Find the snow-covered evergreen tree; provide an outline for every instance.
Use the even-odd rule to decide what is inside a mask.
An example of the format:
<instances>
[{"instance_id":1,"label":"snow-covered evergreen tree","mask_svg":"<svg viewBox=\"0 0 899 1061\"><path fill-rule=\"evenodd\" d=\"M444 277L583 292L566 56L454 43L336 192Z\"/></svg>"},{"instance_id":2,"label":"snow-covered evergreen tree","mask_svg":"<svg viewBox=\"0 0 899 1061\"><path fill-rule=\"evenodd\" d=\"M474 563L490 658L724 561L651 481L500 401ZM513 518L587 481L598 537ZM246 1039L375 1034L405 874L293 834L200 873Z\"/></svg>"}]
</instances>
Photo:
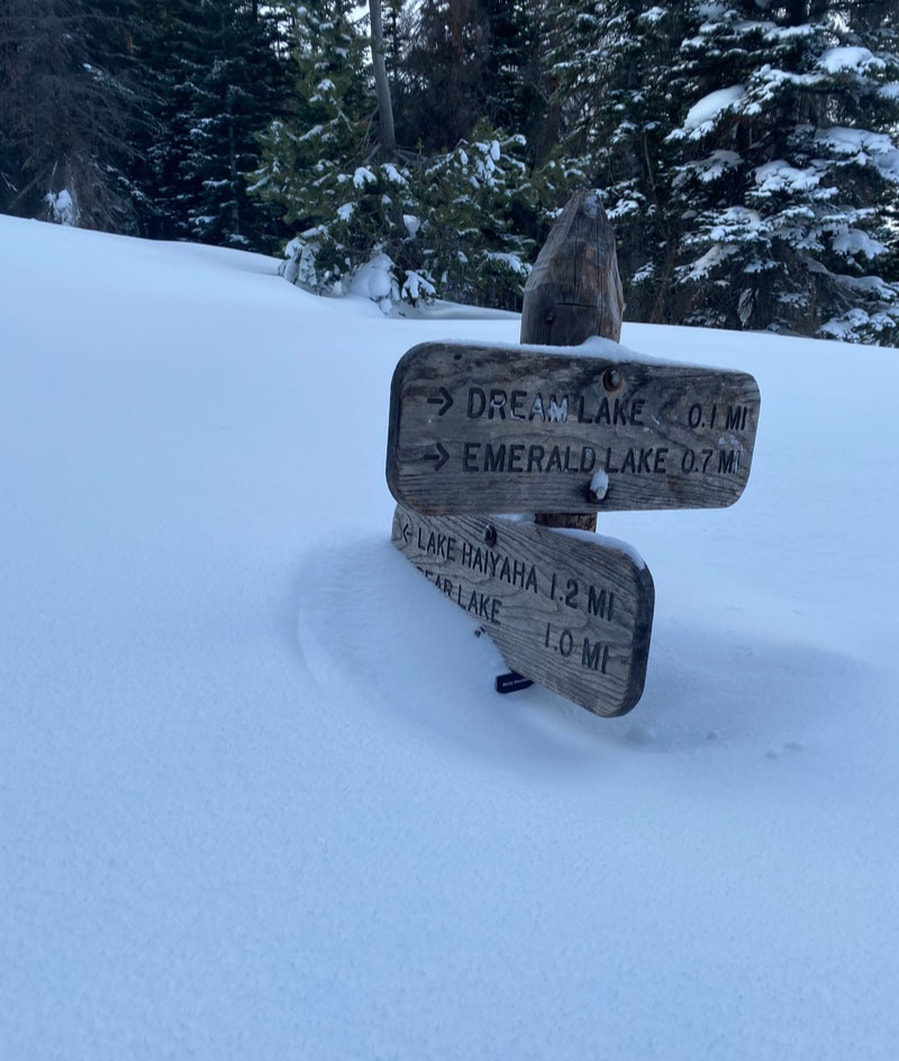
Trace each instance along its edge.
<instances>
[{"instance_id":1,"label":"snow-covered evergreen tree","mask_svg":"<svg viewBox=\"0 0 899 1061\"><path fill-rule=\"evenodd\" d=\"M602 190L608 215L616 226L619 264L630 318L665 322L673 317L670 289L679 250L680 219L670 211L672 150L665 140L679 114L682 87L678 83L678 49L686 28L683 3L653 4L638 0L607 0L587 8L570 0L554 0L552 15L552 61L563 151L567 164L586 173L586 183Z\"/></svg>"},{"instance_id":2,"label":"snow-covered evergreen tree","mask_svg":"<svg viewBox=\"0 0 899 1061\"><path fill-rule=\"evenodd\" d=\"M530 233L544 216L543 184L534 178L525 160L523 137L498 133L485 123L450 151L428 154L408 150L387 154L381 151L373 119L377 109L366 57L365 25L353 20L354 7L345 0L316 0L296 7L294 49L298 70L296 114L289 120L273 122L263 139L264 157L253 184L254 193L281 206L299 234L287 247L286 277L314 291L334 293L365 285L385 307L402 298L411 301L434 294L514 307L520 299L528 263L537 251Z\"/></svg>"},{"instance_id":3,"label":"snow-covered evergreen tree","mask_svg":"<svg viewBox=\"0 0 899 1061\"><path fill-rule=\"evenodd\" d=\"M351 0L309 0L290 5L291 33L289 44L296 74L293 113L287 118L274 120L261 138L263 159L255 172L251 189L257 197L282 209L285 222L300 232L290 245L288 278L319 292L340 290L403 215L395 208L396 191L404 187L405 179L394 166L381 171L372 121L376 106L365 62L366 37Z\"/></svg>"},{"instance_id":4,"label":"snow-covered evergreen tree","mask_svg":"<svg viewBox=\"0 0 899 1061\"><path fill-rule=\"evenodd\" d=\"M747 0L697 5L696 31L681 45L687 111L667 141L678 150L672 174L672 211L685 220L675 299L687 323L796 331L862 341L894 343L899 335L899 279L891 262L897 243L894 206L899 188L899 152L895 132L899 118L899 66L893 16L873 26L864 5L832 5L823 0L779 6Z\"/></svg>"},{"instance_id":5,"label":"snow-covered evergreen tree","mask_svg":"<svg viewBox=\"0 0 899 1061\"><path fill-rule=\"evenodd\" d=\"M526 136L529 156L543 158L549 97L544 58L549 0L424 0L408 6L395 84L399 141L408 148L420 145L429 154L450 150L461 140L470 138L480 123Z\"/></svg>"},{"instance_id":6,"label":"snow-covered evergreen tree","mask_svg":"<svg viewBox=\"0 0 899 1061\"><path fill-rule=\"evenodd\" d=\"M531 234L543 226L544 232L556 197L554 188L528 165L526 141L522 135L505 136L484 122L475 129L470 139L460 142L454 150L421 162L416 170L413 189L421 227L415 243L417 270L431 278L442 297L511 309L519 308L524 285L540 244Z\"/></svg>"},{"instance_id":7,"label":"snow-covered evergreen tree","mask_svg":"<svg viewBox=\"0 0 899 1061\"><path fill-rule=\"evenodd\" d=\"M896 208L899 162L895 133L899 125L899 60L895 6L882 1L837 4L824 0L686 0L676 3L607 0L587 10L566 0L554 0L555 65L566 150L605 192L607 209L618 229L619 260L630 318L720 326L788 330L868 341L895 342L899 305Z\"/></svg>"},{"instance_id":8,"label":"snow-covered evergreen tree","mask_svg":"<svg viewBox=\"0 0 899 1061\"><path fill-rule=\"evenodd\" d=\"M254 4L237 0L143 0L145 15L136 48L154 95L152 121L141 153L145 161L139 172L146 205L143 214L143 227L149 235L265 250L275 248L280 232L276 210L247 195L247 175L257 167L261 152L256 136L284 104L286 80L276 48L276 21Z\"/></svg>"},{"instance_id":9,"label":"snow-covered evergreen tree","mask_svg":"<svg viewBox=\"0 0 899 1061\"><path fill-rule=\"evenodd\" d=\"M129 45L135 20L134 0L111 0L102 6L87 0L5 0L0 7L0 210L21 216L36 217L87 228L130 231L134 226L133 189L126 175L132 153L130 141L143 103L134 83Z\"/></svg>"}]
</instances>

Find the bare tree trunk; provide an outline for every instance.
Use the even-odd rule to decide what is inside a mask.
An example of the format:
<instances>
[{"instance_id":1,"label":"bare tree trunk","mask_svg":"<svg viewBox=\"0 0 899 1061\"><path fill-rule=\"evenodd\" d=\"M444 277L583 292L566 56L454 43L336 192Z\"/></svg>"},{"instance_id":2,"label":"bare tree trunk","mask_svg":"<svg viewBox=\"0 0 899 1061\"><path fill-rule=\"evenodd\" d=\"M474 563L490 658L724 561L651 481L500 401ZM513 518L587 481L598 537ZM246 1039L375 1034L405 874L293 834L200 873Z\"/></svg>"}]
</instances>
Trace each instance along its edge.
<instances>
[{"instance_id":1,"label":"bare tree trunk","mask_svg":"<svg viewBox=\"0 0 899 1061\"><path fill-rule=\"evenodd\" d=\"M381 0L369 0L369 6L371 22L371 39L372 57L379 116L380 144L382 157L389 159L394 157L396 152L396 141L393 111L386 65Z\"/></svg>"}]
</instances>

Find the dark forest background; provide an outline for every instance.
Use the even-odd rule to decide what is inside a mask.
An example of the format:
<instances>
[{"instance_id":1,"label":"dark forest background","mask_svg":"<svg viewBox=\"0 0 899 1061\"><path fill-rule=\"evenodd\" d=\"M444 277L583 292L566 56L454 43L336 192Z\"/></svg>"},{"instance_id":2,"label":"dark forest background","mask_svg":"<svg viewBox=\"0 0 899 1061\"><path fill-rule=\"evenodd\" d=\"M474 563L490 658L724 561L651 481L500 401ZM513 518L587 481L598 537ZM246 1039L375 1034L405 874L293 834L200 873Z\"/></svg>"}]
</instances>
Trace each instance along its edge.
<instances>
[{"instance_id":1,"label":"dark forest background","mask_svg":"<svg viewBox=\"0 0 899 1061\"><path fill-rule=\"evenodd\" d=\"M616 228L628 319L791 332L895 345L899 340L899 35L896 3L879 0L717 0L653 4L622 0L576 3L562 0L372 0L366 9L338 0L262 4L248 0L0 0L0 212L155 239L190 240L284 255L287 279L324 294L343 291L360 268L374 261L389 281L386 302L441 297L517 309L526 275L558 209L578 186L596 187Z\"/></svg>"}]
</instances>

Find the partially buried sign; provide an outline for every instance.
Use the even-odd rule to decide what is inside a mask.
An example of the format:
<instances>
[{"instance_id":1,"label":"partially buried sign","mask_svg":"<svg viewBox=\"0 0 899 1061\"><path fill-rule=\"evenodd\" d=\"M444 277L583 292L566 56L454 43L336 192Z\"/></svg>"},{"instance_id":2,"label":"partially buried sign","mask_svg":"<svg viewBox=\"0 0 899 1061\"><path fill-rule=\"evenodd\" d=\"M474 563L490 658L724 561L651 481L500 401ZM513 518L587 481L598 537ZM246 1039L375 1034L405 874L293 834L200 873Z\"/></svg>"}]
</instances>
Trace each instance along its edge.
<instances>
[{"instance_id":1,"label":"partially buried sign","mask_svg":"<svg viewBox=\"0 0 899 1061\"><path fill-rule=\"evenodd\" d=\"M758 385L750 374L645 359L608 340L593 340L590 348L495 347L434 342L412 347L397 364L392 383L387 462L387 480L395 499L427 514L541 512L585 513L617 510L722 507L736 502L748 480L760 404Z\"/></svg>"},{"instance_id":2,"label":"partially buried sign","mask_svg":"<svg viewBox=\"0 0 899 1061\"><path fill-rule=\"evenodd\" d=\"M427 517L398 504L394 515L392 539L397 548L449 599L483 624L511 669L599 715L612 716L630 711L642 694L647 663L655 593L650 572L638 558L602 539L588 540L522 522L487 517Z\"/></svg>"}]
</instances>

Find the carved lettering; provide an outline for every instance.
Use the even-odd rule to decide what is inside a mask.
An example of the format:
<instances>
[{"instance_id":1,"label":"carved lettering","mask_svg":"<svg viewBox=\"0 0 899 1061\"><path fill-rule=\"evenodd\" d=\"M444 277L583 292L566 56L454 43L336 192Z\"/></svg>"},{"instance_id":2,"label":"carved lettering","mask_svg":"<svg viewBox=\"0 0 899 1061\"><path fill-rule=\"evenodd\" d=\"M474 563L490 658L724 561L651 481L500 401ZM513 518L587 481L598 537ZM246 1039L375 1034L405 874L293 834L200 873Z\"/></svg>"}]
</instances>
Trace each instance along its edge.
<instances>
[{"instance_id":1,"label":"carved lettering","mask_svg":"<svg viewBox=\"0 0 899 1061\"><path fill-rule=\"evenodd\" d=\"M611 621L612 617L614 602L614 593L610 591L607 593L606 589L601 589L598 593L593 585L588 586L588 598L587 609L590 614Z\"/></svg>"},{"instance_id":2,"label":"carved lettering","mask_svg":"<svg viewBox=\"0 0 899 1061\"><path fill-rule=\"evenodd\" d=\"M488 415L488 419L493 419L495 414L501 419L505 419L506 392L502 390L495 389L491 391Z\"/></svg>"},{"instance_id":3,"label":"carved lettering","mask_svg":"<svg viewBox=\"0 0 899 1061\"><path fill-rule=\"evenodd\" d=\"M484 472L505 471L506 449L506 444L499 444L496 448L490 443L485 443Z\"/></svg>"},{"instance_id":4,"label":"carved lettering","mask_svg":"<svg viewBox=\"0 0 899 1061\"><path fill-rule=\"evenodd\" d=\"M746 419L749 407L737 405L729 405L726 413L725 426L726 430L745 430Z\"/></svg>"},{"instance_id":5,"label":"carved lettering","mask_svg":"<svg viewBox=\"0 0 899 1061\"><path fill-rule=\"evenodd\" d=\"M472 419L480 417L484 413L487 403L487 397L484 391L480 388L472 387L469 391L467 410L467 416Z\"/></svg>"},{"instance_id":6,"label":"carved lettering","mask_svg":"<svg viewBox=\"0 0 899 1061\"><path fill-rule=\"evenodd\" d=\"M635 359L607 348L590 353L556 356L529 346L517 351L473 344L423 343L399 365L394 381L387 464L388 484L395 497L423 513L498 514L523 512L588 513L657 508L722 507L739 498L749 476L758 410L758 389L752 377L743 373ZM590 492L591 478L603 469L611 481L600 503Z\"/></svg>"},{"instance_id":7,"label":"carved lettering","mask_svg":"<svg viewBox=\"0 0 899 1061\"><path fill-rule=\"evenodd\" d=\"M568 395L564 396L558 403L555 394L550 399L550 404L547 413L547 419L551 422L566 422L568 418Z\"/></svg>"},{"instance_id":8,"label":"carved lettering","mask_svg":"<svg viewBox=\"0 0 899 1061\"><path fill-rule=\"evenodd\" d=\"M585 636L583 640L582 659L582 666L599 672L605 675L609 649L608 645L598 641L591 644L590 639Z\"/></svg>"},{"instance_id":9,"label":"carved lettering","mask_svg":"<svg viewBox=\"0 0 899 1061\"><path fill-rule=\"evenodd\" d=\"M633 580L636 570L618 549L613 560L607 548L499 517L482 518L424 517L398 506L393 525L393 542L443 595L489 633L500 647L508 666L600 713L613 714L632 705L639 693L648 644L634 638L651 619L651 581L644 590ZM580 447L559 447L561 461L573 468L591 460L590 452L583 457ZM507 442L506 462L525 467L529 454L524 444L512 454ZM656 455L654 449L645 462L651 470Z\"/></svg>"},{"instance_id":10,"label":"carved lettering","mask_svg":"<svg viewBox=\"0 0 899 1061\"><path fill-rule=\"evenodd\" d=\"M738 454L736 450L724 451L719 451L719 461L718 472L722 474L733 473L737 470L738 464Z\"/></svg>"}]
</instances>

